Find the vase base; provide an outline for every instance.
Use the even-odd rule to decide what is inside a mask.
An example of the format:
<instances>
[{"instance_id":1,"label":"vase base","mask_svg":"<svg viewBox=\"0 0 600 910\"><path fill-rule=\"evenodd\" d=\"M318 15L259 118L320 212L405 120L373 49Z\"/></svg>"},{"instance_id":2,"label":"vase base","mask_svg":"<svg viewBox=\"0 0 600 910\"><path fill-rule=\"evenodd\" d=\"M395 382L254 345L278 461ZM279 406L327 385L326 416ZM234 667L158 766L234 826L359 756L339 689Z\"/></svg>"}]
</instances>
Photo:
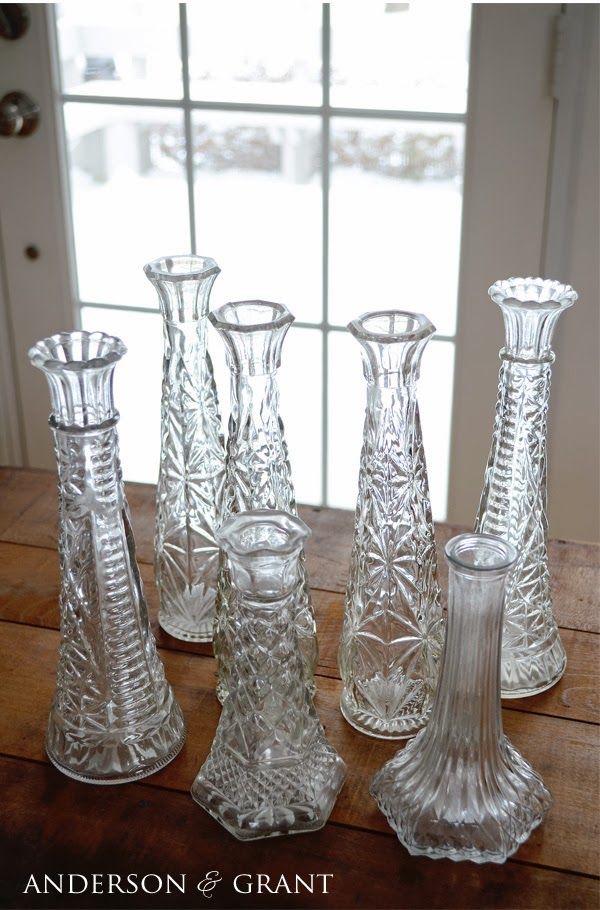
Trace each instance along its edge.
<instances>
[{"instance_id":1,"label":"vase base","mask_svg":"<svg viewBox=\"0 0 600 910\"><path fill-rule=\"evenodd\" d=\"M215 758L210 754L197 776L191 789L192 798L239 841L246 841L316 831L326 824L346 776L346 764L325 741L318 744L306 759L291 766L272 766L248 765L223 752Z\"/></svg>"},{"instance_id":2,"label":"vase base","mask_svg":"<svg viewBox=\"0 0 600 910\"><path fill-rule=\"evenodd\" d=\"M506 699L514 699L535 696L551 688L559 682L566 670L567 658L561 641L557 634L554 645L539 656L520 658L511 655L507 660L503 655L501 666L501 698Z\"/></svg>"},{"instance_id":3,"label":"vase base","mask_svg":"<svg viewBox=\"0 0 600 910\"><path fill-rule=\"evenodd\" d=\"M552 797L540 778L506 738L502 737L499 750L489 767L482 769L477 760L468 768L469 761L455 762L455 767L462 767L462 774L448 771L450 763L443 767L435 763L430 765L426 738L430 731L427 727L419 737L398 753L376 774L371 783L370 792L403 845L411 855L478 863L504 863L542 822L552 803Z\"/></svg>"},{"instance_id":4,"label":"vase base","mask_svg":"<svg viewBox=\"0 0 600 910\"><path fill-rule=\"evenodd\" d=\"M426 725L429 713L424 717L417 720L411 717L395 719L387 723L377 716L353 707L350 698L344 688L340 700L340 710L345 720L356 730L371 737L388 740L403 740L412 738Z\"/></svg>"},{"instance_id":5,"label":"vase base","mask_svg":"<svg viewBox=\"0 0 600 910\"><path fill-rule=\"evenodd\" d=\"M173 701L169 714L149 733L139 737L137 741L128 743L116 739L111 742L87 743L70 739L50 717L46 742L46 752L51 763L67 776L85 783L104 785L121 784L141 779L157 772L173 760L183 747L186 736L185 722L179 706ZM60 745L60 750L53 748L53 743ZM170 742L170 748L165 751Z\"/></svg>"},{"instance_id":6,"label":"vase base","mask_svg":"<svg viewBox=\"0 0 600 910\"><path fill-rule=\"evenodd\" d=\"M197 643L211 643L213 640L213 630L212 623L200 627L196 629L179 627L163 617L159 614L158 622L162 630L171 636L179 640Z\"/></svg>"}]
</instances>

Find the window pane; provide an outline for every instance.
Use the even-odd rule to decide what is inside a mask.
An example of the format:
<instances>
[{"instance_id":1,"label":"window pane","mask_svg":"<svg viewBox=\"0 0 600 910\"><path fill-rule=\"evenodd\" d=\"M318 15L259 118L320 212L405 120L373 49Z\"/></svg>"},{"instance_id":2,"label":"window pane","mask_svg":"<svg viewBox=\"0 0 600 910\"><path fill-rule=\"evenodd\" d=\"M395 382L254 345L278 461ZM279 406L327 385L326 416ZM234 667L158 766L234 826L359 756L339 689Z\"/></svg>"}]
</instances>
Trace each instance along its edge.
<instances>
[{"instance_id":1,"label":"window pane","mask_svg":"<svg viewBox=\"0 0 600 910\"><path fill-rule=\"evenodd\" d=\"M119 427L120 451L125 480L155 483L158 476L160 445L160 411L163 343L161 317L157 315L121 311L115 308L83 308L81 312L82 328L91 331L103 331L121 338L127 346L127 353L115 369L114 389L116 406L121 416Z\"/></svg>"},{"instance_id":2,"label":"window pane","mask_svg":"<svg viewBox=\"0 0 600 910\"><path fill-rule=\"evenodd\" d=\"M122 97L178 98L182 96L182 88L178 4L161 4L160 12L142 0L125 0L106 2L74 0L57 5L57 26L63 90L70 93Z\"/></svg>"},{"instance_id":3,"label":"window pane","mask_svg":"<svg viewBox=\"0 0 600 910\"><path fill-rule=\"evenodd\" d=\"M448 112L462 112L466 110L471 4L456 2L431 5L426 3L387 3L378 1L370 4L366 13L365 4L331 3L331 101L334 106Z\"/></svg>"},{"instance_id":4,"label":"window pane","mask_svg":"<svg viewBox=\"0 0 600 910\"><path fill-rule=\"evenodd\" d=\"M299 320L319 322L321 317L322 275L320 152L320 126L318 118L296 115L240 114L195 112L193 120L193 152L196 171L195 189L198 251L215 258L223 271L215 287L215 300L265 299L284 302Z\"/></svg>"},{"instance_id":5,"label":"window pane","mask_svg":"<svg viewBox=\"0 0 600 910\"><path fill-rule=\"evenodd\" d=\"M142 271L143 264L159 256L189 250L189 218L184 165L183 116L181 112L148 107L71 103L65 105L65 121L69 151L72 211L76 260L80 297L83 301L157 307L156 295Z\"/></svg>"},{"instance_id":6,"label":"window pane","mask_svg":"<svg viewBox=\"0 0 600 910\"><path fill-rule=\"evenodd\" d=\"M321 101L321 4L300 2L296 0L263 0L259 3L229 2L187 3L191 96L200 100L281 104L318 105Z\"/></svg>"},{"instance_id":7,"label":"window pane","mask_svg":"<svg viewBox=\"0 0 600 910\"><path fill-rule=\"evenodd\" d=\"M318 330L292 327L288 333L282 351L282 364L280 372L281 406L281 415L285 428L296 498L299 503L320 504L322 500L321 479L322 475L322 333Z\"/></svg>"},{"instance_id":8,"label":"window pane","mask_svg":"<svg viewBox=\"0 0 600 910\"><path fill-rule=\"evenodd\" d=\"M336 118L332 122L331 146L332 166L330 201L330 234L329 253L330 287L329 319L333 324L344 324L366 310L383 307L397 307L425 312L442 334L453 335L455 330L460 245L464 127L459 124L434 124Z\"/></svg>"},{"instance_id":9,"label":"window pane","mask_svg":"<svg viewBox=\"0 0 600 910\"><path fill-rule=\"evenodd\" d=\"M328 471L329 505L344 508L355 508L357 498L359 462L362 443L366 390L366 383L363 377L359 343L347 332L331 332L329 338L329 460ZM419 401L434 520L442 521L446 518L454 354L454 343L433 341L425 349L418 389Z\"/></svg>"}]
</instances>

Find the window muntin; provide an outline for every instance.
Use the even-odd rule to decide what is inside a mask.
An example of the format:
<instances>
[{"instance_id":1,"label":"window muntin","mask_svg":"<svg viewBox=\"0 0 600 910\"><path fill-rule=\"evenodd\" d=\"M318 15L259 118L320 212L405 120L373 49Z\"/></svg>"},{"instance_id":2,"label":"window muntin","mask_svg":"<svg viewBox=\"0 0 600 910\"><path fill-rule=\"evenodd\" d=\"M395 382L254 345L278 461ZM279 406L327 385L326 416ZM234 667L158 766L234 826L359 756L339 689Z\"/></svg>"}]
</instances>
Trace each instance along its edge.
<instances>
[{"instance_id":1,"label":"window muntin","mask_svg":"<svg viewBox=\"0 0 600 910\"><path fill-rule=\"evenodd\" d=\"M127 2L124 19L108 16L107 4L61 4L57 15L74 226L74 247L83 325L123 335L131 352L117 378L125 474L129 479L154 481L158 470L161 327L155 296L140 267L158 255L192 248L216 258L224 271L213 289L213 303L256 296L283 300L298 318L287 339L281 376L282 404L298 501L354 507L365 399L358 347L342 328L349 319L381 303L425 311L437 325L438 333L423 359L420 398L435 518L443 519L446 513L459 248L470 3L444 10L444 29L407 4L378 3L366 14L349 5L290 3L273 3L267 31L261 15L250 16L246 34L261 33L257 41L234 42L217 63L214 49L223 46L233 12L248 17L249 4L180 5L177 16L161 20L162 50L156 51L156 21L149 22L127 44L120 26L144 15L145 3ZM224 418L228 412L228 378L221 345L209 335ZM97 34L100 60L86 61L85 33ZM390 33L379 47L367 40L383 23ZM400 22L409 55L394 55ZM349 53L357 30L362 28L363 54ZM366 65L376 49L381 57L377 66ZM139 374L144 373L143 403L139 394Z\"/></svg>"}]
</instances>

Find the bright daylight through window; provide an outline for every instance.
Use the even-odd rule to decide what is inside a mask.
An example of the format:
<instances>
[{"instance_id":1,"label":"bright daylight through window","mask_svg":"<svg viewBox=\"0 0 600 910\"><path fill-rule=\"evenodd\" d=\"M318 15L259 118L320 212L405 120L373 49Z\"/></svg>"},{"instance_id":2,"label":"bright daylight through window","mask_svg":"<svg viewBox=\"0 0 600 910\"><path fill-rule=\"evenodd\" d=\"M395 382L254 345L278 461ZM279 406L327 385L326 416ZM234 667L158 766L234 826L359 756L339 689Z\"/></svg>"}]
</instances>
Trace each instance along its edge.
<instances>
[{"instance_id":1,"label":"bright daylight through window","mask_svg":"<svg viewBox=\"0 0 600 910\"><path fill-rule=\"evenodd\" d=\"M118 16L107 17L105 4L71 2L58 5L57 22L76 267L83 327L121 335L131 352L117 371L116 396L123 417L121 439L125 478L154 482L158 473L162 338L155 294L141 272L143 264L160 256L193 250L216 259L222 270L210 298L213 308L228 300L259 298L284 302L297 318L283 349L281 413L285 422L297 498L301 502L353 508L355 503L365 394L358 346L345 330L346 322L369 309L397 307L426 312L439 331L424 355L420 399L434 516L443 520L446 510L462 198L463 160L471 7L466 3L436 4L434 29L427 4L373 2L365 19L358 4L261 0L260 4L214 2L162 6L160 17L148 16L143 2L120 2ZM223 416L228 414L228 378L220 340L211 331L209 345L215 364Z\"/></svg>"}]
</instances>

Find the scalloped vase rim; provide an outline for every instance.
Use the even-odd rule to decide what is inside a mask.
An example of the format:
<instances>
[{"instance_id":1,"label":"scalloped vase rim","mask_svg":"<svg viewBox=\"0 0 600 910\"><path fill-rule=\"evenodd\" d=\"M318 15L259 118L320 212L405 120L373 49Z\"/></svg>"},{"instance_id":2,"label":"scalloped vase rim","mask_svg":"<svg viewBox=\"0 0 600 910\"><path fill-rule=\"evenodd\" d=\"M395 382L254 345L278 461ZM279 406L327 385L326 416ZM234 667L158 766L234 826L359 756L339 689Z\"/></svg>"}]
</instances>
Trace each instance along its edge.
<instances>
[{"instance_id":1,"label":"scalloped vase rim","mask_svg":"<svg viewBox=\"0 0 600 910\"><path fill-rule=\"evenodd\" d=\"M28 356L32 365L40 369L55 372L65 371L74 372L82 370L101 370L117 363L127 352L127 347L120 338L101 331L92 331L79 330L72 332L61 332L41 339L29 349ZM108 347L104 354L84 360L61 360L52 355L52 350L56 351L58 347L79 339L98 340L104 340Z\"/></svg>"}]
</instances>

